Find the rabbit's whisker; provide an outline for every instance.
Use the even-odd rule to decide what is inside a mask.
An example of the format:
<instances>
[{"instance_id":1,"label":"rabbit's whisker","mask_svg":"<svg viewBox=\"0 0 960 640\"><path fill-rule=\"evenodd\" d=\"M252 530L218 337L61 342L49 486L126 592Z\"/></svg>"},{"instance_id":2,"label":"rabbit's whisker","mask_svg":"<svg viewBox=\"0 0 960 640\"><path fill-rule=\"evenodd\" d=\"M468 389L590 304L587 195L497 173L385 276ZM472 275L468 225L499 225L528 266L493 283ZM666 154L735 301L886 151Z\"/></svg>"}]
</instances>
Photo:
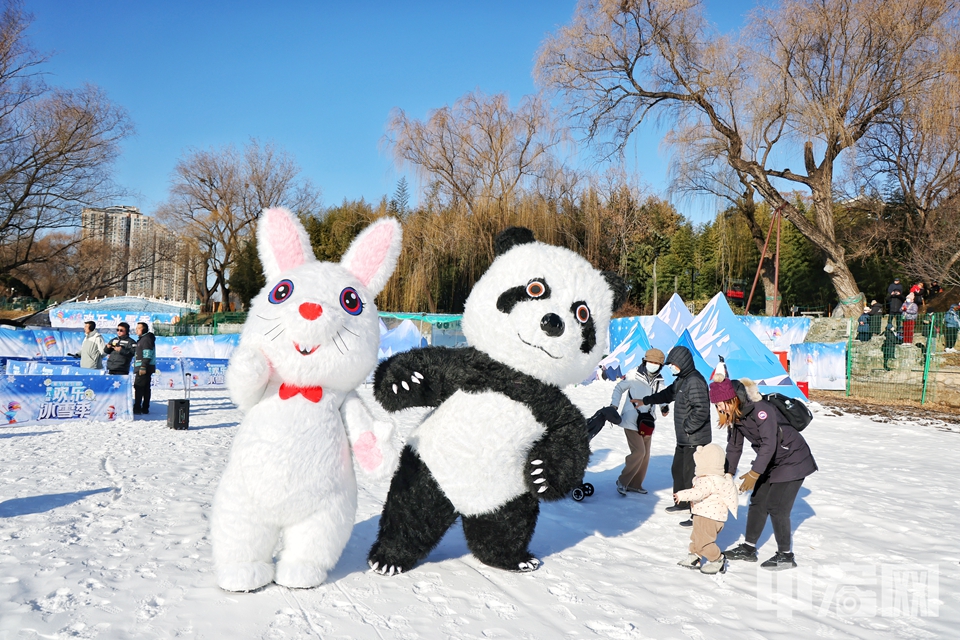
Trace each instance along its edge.
<instances>
[{"instance_id":1,"label":"rabbit's whisker","mask_svg":"<svg viewBox=\"0 0 960 640\"><path fill-rule=\"evenodd\" d=\"M261 319L271 321L279 319L277 318L269 318L264 316L258 315L260 314L255 314L256 316L257 317Z\"/></svg>"},{"instance_id":2,"label":"rabbit's whisker","mask_svg":"<svg viewBox=\"0 0 960 640\"><path fill-rule=\"evenodd\" d=\"M278 324L273 327L265 332L265 335L268 335L274 331L282 326L281 324Z\"/></svg>"},{"instance_id":3,"label":"rabbit's whisker","mask_svg":"<svg viewBox=\"0 0 960 640\"><path fill-rule=\"evenodd\" d=\"M333 342L336 347L337 347L341 354L344 354L345 352L343 348L338 343L336 339L337 337L340 337L340 338L341 342L343 341L338 332L334 338L333 337Z\"/></svg>"},{"instance_id":4,"label":"rabbit's whisker","mask_svg":"<svg viewBox=\"0 0 960 640\"><path fill-rule=\"evenodd\" d=\"M277 338L285 332L285 329L284 329L271 338L271 340L275 340Z\"/></svg>"},{"instance_id":5,"label":"rabbit's whisker","mask_svg":"<svg viewBox=\"0 0 960 640\"><path fill-rule=\"evenodd\" d=\"M346 327L342 327L344 330L353 335L357 337L361 337L356 333L352 331L348 328Z\"/></svg>"}]
</instances>

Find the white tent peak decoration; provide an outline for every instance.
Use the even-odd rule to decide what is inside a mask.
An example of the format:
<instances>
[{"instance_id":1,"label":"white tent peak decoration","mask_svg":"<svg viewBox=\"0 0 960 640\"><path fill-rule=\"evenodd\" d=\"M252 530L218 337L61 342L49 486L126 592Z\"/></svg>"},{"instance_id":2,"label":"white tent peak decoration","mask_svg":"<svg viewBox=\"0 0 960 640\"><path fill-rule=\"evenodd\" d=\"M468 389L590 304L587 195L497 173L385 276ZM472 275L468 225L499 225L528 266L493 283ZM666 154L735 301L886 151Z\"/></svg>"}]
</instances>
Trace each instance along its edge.
<instances>
[{"instance_id":1,"label":"white tent peak decoration","mask_svg":"<svg viewBox=\"0 0 960 640\"><path fill-rule=\"evenodd\" d=\"M684 330L688 328L695 318L688 309L679 294L674 293L665 306L658 312L657 317L669 326L673 333L679 336Z\"/></svg>"}]
</instances>

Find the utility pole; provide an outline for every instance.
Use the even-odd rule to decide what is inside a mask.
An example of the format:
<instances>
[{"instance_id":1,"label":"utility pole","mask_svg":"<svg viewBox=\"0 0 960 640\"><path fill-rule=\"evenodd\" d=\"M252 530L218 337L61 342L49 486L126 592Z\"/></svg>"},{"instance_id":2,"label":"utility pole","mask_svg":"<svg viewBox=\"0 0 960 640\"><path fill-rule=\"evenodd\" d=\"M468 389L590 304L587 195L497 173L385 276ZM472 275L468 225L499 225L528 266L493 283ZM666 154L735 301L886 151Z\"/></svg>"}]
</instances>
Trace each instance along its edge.
<instances>
[{"instance_id":1,"label":"utility pole","mask_svg":"<svg viewBox=\"0 0 960 640\"><path fill-rule=\"evenodd\" d=\"M657 315L658 311L658 301L657 278L657 261L658 257L655 253L653 267L653 315Z\"/></svg>"}]
</instances>

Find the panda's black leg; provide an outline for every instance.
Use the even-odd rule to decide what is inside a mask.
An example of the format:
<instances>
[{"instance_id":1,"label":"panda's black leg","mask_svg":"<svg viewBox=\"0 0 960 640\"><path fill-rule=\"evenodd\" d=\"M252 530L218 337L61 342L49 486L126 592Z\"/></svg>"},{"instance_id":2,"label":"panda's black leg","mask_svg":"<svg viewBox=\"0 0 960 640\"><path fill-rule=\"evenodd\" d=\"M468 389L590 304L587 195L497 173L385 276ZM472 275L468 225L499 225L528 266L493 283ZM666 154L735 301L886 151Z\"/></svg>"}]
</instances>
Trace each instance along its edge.
<instances>
[{"instance_id":1,"label":"panda's black leg","mask_svg":"<svg viewBox=\"0 0 960 640\"><path fill-rule=\"evenodd\" d=\"M462 516L463 529L469 549L481 562L498 568L515 571L527 571L537 569L540 561L533 557L528 547L533 535L539 512L539 501L529 493L524 493L491 513L477 516Z\"/></svg>"},{"instance_id":2,"label":"panda's black leg","mask_svg":"<svg viewBox=\"0 0 960 640\"><path fill-rule=\"evenodd\" d=\"M458 515L429 470L408 445L402 450L398 468L392 480L379 523L378 536L368 555L368 561L371 567L382 573L390 573L408 570L430 553L456 519Z\"/></svg>"}]
</instances>

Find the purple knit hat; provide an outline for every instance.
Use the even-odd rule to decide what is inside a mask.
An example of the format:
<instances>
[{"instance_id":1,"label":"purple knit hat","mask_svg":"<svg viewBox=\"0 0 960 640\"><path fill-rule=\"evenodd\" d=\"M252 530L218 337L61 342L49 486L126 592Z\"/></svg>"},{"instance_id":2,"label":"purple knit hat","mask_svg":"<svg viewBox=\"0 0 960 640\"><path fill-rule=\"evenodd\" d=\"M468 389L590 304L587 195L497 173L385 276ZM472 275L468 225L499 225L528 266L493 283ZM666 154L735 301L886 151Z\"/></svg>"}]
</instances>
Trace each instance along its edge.
<instances>
[{"instance_id":1,"label":"purple knit hat","mask_svg":"<svg viewBox=\"0 0 960 640\"><path fill-rule=\"evenodd\" d=\"M730 379L726 378L719 382L712 382L709 386L709 395L710 401L714 404L731 400L736 396L736 391Z\"/></svg>"}]
</instances>

